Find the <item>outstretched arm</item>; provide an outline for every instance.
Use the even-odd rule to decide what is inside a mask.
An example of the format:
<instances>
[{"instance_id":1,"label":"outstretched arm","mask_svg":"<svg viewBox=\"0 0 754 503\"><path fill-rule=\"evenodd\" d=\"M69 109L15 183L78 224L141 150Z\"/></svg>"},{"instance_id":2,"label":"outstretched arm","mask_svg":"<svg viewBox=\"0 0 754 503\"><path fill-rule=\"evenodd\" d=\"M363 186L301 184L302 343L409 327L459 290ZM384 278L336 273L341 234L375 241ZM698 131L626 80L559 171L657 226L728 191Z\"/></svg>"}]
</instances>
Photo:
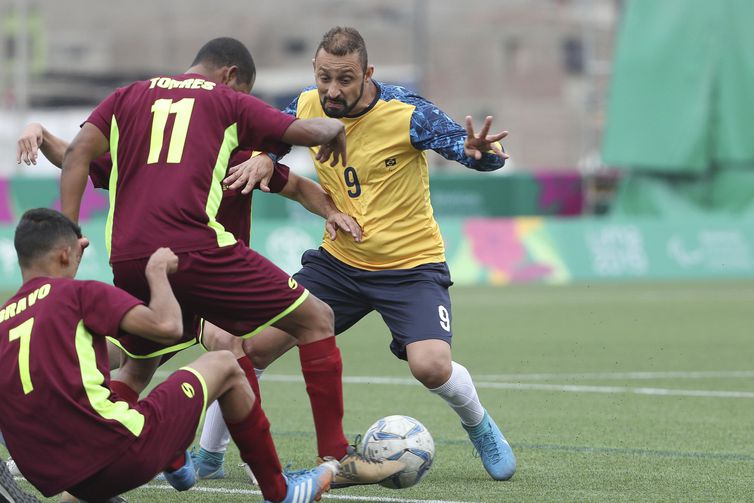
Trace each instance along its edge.
<instances>
[{"instance_id":1,"label":"outstretched arm","mask_svg":"<svg viewBox=\"0 0 754 503\"><path fill-rule=\"evenodd\" d=\"M293 100L286 108L281 111L286 114L296 118L297 115L298 103L300 95L293 99ZM273 153L267 152L266 155L270 157L273 162L277 162L285 155L278 155ZM314 88L314 85L303 90L306 91Z\"/></svg>"},{"instance_id":2,"label":"outstretched arm","mask_svg":"<svg viewBox=\"0 0 754 503\"><path fill-rule=\"evenodd\" d=\"M309 211L326 219L326 229L332 241L336 240L338 229L351 235L356 242L361 242L362 236L362 230L358 223L350 216L339 211L328 193L317 183L307 178L299 176L293 173L289 173L288 182L280 193L287 198L297 201Z\"/></svg>"},{"instance_id":3,"label":"outstretched arm","mask_svg":"<svg viewBox=\"0 0 754 503\"><path fill-rule=\"evenodd\" d=\"M27 165L36 165L39 150L56 168L62 168L64 154L69 145L68 142L52 134L41 123L31 123L25 127L17 141L17 164L23 162ZM110 157L106 154L95 160L89 167L89 176L95 188L108 189L108 182L112 166Z\"/></svg>"},{"instance_id":4,"label":"outstretched arm","mask_svg":"<svg viewBox=\"0 0 754 503\"><path fill-rule=\"evenodd\" d=\"M339 211L328 193L317 183L307 178L298 176L285 168L286 178L284 182L277 181L273 185L277 187L273 191L298 202L311 212L322 217L326 220L326 228L332 240L336 239L338 229L351 234L357 242L361 241L362 231L357 222L350 216ZM265 185L272 180L272 174L276 171L275 165L268 155L262 155L253 156L240 164L230 167L226 179L222 182L232 189L242 189L242 194L247 194L259 184L260 189L269 192L270 188ZM256 181L261 173L270 173L266 180ZM280 182L285 184L280 188Z\"/></svg>"},{"instance_id":5,"label":"outstretched arm","mask_svg":"<svg viewBox=\"0 0 754 503\"><path fill-rule=\"evenodd\" d=\"M109 150L109 143L106 136L95 126L87 121L67 149L63 158L60 187L61 193L61 212L74 222L78 222L81 201L89 174L89 167L92 161Z\"/></svg>"},{"instance_id":6,"label":"outstretched arm","mask_svg":"<svg viewBox=\"0 0 754 503\"><path fill-rule=\"evenodd\" d=\"M346 141L345 128L341 120L329 118L312 118L310 119L299 119L291 123L282 137L282 141L294 145L313 147L314 146L321 146L315 158L320 162L325 162L332 157L330 165L334 167L340 162L343 166L347 166L346 151Z\"/></svg>"},{"instance_id":7,"label":"outstretched arm","mask_svg":"<svg viewBox=\"0 0 754 503\"><path fill-rule=\"evenodd\" d=\"M487 117L479 134L475 134L471 117L467 115L465 128L454 121L434 104L423 98L415 95L411 95L404 98L406 102L416 106L411 118L411 125L410 132L412 145L419 150L433 150L447 159L456 161L472 169L480 171L493 171L503 166L508 156L503 150L498 141L507 136L508 132L504 131L490 136L489 131L493 117Z\"/></svg>"},{"instance_id":8,"label":"outstretched arm","mask_svg":"<svg viewBox=\"0 0 754 503\"><path fill-rule=\"evenodd\" d=\"M25 127L17 141L17 155L16 160L17 164L23 162L27 165L36 165L39 151L56 167L61 168L64 154L69 144L65 141L52 134L39 123L30 123Z\"/></svg>"}]
</instances>

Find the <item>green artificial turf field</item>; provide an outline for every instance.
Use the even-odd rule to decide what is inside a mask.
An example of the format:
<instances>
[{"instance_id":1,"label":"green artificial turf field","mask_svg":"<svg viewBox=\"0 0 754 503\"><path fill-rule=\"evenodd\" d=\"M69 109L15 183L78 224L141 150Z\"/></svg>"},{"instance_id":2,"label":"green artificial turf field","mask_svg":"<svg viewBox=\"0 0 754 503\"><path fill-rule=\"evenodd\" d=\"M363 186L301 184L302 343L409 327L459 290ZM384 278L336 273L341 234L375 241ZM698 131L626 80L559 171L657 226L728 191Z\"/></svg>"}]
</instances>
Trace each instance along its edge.
<instances>
[{"instance_id":1,"label":"green artificial turf field","mask_svg":"<svg viewBox=\"0 0 754 503\"><path fill-rule=\"evenodd\" d=\"M405 364L388 353L389 333L378 316L372 315L338 338L344 358L345 431L350 437L363 432L378 417L393 414L411 415L423 422L434 436L437 451L434 465L420 485L399 491L376 487L352 488L330 492L323 501L468 503L473 502L751 501L754 482L754 371L752 331L754 283L711 282L660 284L599 284L557 287L550 286L454 288L454 358L472 371L482 401L512 443L518 457L518 471L511 482L492 482L484 471L454 414L439 398L423 390L412 379ZM311 415L295 352L269 368L262 381L263 401L283 463L299 469L314 463L315 447ZM159 482L126 494L128 502L262 501L257 489L246 482L235 448L231 447L225 480L203 481L188 493L178 493ZM190 358L191 352L171 362L172 369Z\"/></svg>"}]
</instances>

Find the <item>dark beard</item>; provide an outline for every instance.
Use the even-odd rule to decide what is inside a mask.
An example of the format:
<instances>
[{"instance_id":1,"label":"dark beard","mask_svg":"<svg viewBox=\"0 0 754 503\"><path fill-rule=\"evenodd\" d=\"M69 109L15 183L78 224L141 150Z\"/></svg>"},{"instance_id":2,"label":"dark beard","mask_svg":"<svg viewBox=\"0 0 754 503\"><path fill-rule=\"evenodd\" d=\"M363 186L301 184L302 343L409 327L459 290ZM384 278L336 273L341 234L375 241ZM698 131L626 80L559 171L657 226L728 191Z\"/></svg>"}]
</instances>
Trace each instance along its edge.
<instances>
[{"instance_id":1,"label":"dark beard","mask_svg":"<svg viewBox=\"0 0 754 503\"><path fill-rule=\"evenodd\" d=\"M344 100L340 99L336 100L332 100L325 97L321 98L321 103L323 110L328 117L333 118L341 118L347 116L359 102L363 95L365 83L362 81L360 92L357 98L350 105ZM329 102L338 103L344 106L342 109L336 111L328 112L326 105Z\"/></svg>"}]
</instances>

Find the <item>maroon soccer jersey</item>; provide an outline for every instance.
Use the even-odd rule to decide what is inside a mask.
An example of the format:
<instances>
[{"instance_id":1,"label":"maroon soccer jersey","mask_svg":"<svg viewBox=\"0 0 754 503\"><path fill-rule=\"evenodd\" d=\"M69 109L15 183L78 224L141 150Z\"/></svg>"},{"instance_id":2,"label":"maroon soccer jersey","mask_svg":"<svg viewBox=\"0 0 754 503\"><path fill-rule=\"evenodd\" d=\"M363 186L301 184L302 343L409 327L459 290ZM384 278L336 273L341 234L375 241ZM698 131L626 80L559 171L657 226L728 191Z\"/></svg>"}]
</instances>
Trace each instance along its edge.
<instances>
[{"instance_id":1,"label":"maroon soccer jersey","mask_svg":"<svg viewBox=\"0 0 754 503\"><path fill-rule=\"evenodd\" d=\"M27 479L46 496L54 495L83 480L116 458L139 436L144 422L143 415L112 395L109 389L109 368L105 335L118 336L118 327L124 315L141 301L118 289L100 282L40 277L28 281L0 310L0 385L3 395L0 405L0 425L10 453Z\"/></svg>"},{"instance_id":2,"label":"maroon soccer jersey","mask_svg":"<svg viewBox=\"0 0 754 503\"><path fill-rule=\"evenodd\" d=\"M240 190L232 190L223 188L222 200L219 207L216 219L224 228L247 246L250 246L250 234L253 191L247 194L242 194ZM109 180L112 168L111 156L107 155L99 158L90 165L89 175L94 187L108 189ZM269 184L270 192L275 193L281 192L287 183L290 171L287 165L276 163ZM231 167L248 160L250 153L246 151L236 153L231 159L229 163Z\"/></svg>"},{"instance_id":3,"label":"maroon soccer jersey","mask_svg":"<svg viewBox=\"0 0 754 503\"><path fill-rule=\"evenodd\" d=\"M99 105L87 120L98 128L109 140L113 163L111 205L108 222L111 263L149 256L159 246L168 246L176 253L220 247L235 243L236 239L216 219L222 196L221 182L225 175L231 155L237 150L258 150L283 154L290 147L280 139L295 118L281 112L252 96L237 92L226 86L208 81L198 74L183 74L172 77L157 77L119 89Z\"/></svg>"},{"instance_id":4,"label":"maroon soccer jersey","mask_svg":"<svg viewBox=\"0 0 754 503\"><path fill-rule=\"evenodd\" d=\"M90 165L89 172L89 177L92 183L95 188L109 189L109 180L112 170L112 160L110 154L108 153L94 160Z\"/></svg>"},{"instance_id":5,"label":"maroon soccer jersey","mask_svg":"<svg viewBox=\"0 0 754 503\"><path fill-rule=\"evenodd\" d=\"M240 190L229 190L223 190L223 197L216 218L226 229L247 246L250 246L250 234L252 215L252 197L253 191L248 194L242 194ZM276 163L269 184L270 191L276 193L281 192L287 183L289 175L289 167ZM231 159L229 166L234 166L249 159L249 152L242 152Z\"/></svg>"}]
</instances>

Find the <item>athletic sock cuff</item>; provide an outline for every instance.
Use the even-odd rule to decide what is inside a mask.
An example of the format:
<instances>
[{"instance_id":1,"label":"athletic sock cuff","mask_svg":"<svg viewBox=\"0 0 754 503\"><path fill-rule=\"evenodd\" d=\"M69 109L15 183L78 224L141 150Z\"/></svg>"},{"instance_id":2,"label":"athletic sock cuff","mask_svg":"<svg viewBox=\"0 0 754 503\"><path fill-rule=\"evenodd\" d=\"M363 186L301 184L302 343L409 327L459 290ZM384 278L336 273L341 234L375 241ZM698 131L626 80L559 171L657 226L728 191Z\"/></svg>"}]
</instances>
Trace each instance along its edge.
<instances>
[{"instance_id":1,"label":"athletic sock cuff","mask_svg":"<svg viewBox=\"0 0 754 503\"><path fill-rule=\"evenodd\" d=\"M335 337L333 336L314 342L299 346L300 360L302 362L309 362L329 357L334 351L337 351L337 347L335 341Z\"/></svg>"}]
</instances>

